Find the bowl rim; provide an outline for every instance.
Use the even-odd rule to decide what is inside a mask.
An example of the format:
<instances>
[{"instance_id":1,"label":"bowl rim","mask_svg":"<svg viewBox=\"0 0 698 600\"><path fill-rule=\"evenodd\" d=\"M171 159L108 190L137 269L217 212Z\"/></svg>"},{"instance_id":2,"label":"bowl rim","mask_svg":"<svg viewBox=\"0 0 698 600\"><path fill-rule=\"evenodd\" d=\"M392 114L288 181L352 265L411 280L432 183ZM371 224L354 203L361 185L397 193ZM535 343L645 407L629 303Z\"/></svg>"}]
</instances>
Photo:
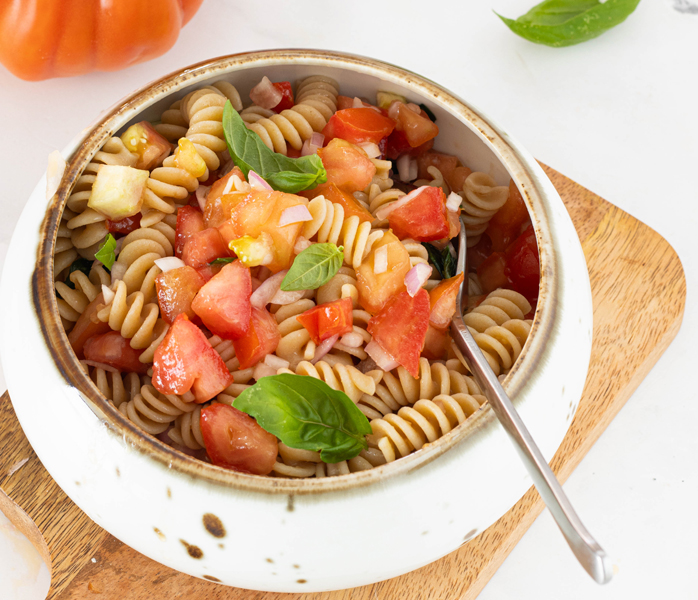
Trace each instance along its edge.
<instances>
[{"instance_id":1,"label":"bowl rim","mask_svg":"<svg viewBox=\"0 0 698 600\"><path fill-rule=\"evenodd\" d=\"M82 368L70 345L59 316L53 281L53 261L58 229L68 196L87 163L109 138L127 122L149 106L182 89L209 79L249 68L299 65L341 69L375 76L396 84L419 89L475 133L495 155L515 182L529 210L538 244L541 276L538 302L529 336L519 357L502 384L510 395L516 397L527 383L526 372L535 371L542 359L546 341L554 329L558 279L552 247L552 234L546 218L545 200L549 195L535 170L539 165L505 133L480 111L445 88L415 73L382 61L352 54L312 49L276 49L233 54L202 61L171 73L135 91L106 111L76 140L60 185L49 203L41 225L37 261L31 278L33 303L44 340L58 370L64 379L79 391L83 400L112 433L120 437L134 449L169 469L201 481L234 489L267 494L321 494L359 488L412 472L428 464L472 434L496 424L496 418L488 403L451 431L407 456L372 469L333 477L290 479L250 475L224 469L186 455L143 431L105 398Z\"/></svg>"}]
</instances>

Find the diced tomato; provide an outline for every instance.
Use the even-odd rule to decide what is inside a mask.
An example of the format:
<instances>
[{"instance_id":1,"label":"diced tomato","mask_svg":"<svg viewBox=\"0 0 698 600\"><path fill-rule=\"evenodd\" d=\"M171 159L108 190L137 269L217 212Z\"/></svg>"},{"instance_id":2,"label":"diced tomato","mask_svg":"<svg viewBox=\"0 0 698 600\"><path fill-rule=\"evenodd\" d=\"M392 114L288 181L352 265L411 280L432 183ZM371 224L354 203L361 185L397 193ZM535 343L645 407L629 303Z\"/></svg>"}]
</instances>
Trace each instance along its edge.
<instances>
[{"instance_id":1,"label":"diced tomato","mask_svg":"<svg viewBox=\"0 0 698 600\"><path fill-rule=\"evenodd\" d=\"M236 355L240 363L240 368L245 369L253 366L267 355L275 351L281 338L278 326L275 317L266 310L252 307L249 329L246 335L238 339L233 340Z\"/></svg>"},{"instance_id":2,"label":"diced tomato","mask_svg":"<svg viewBox=\"0 0 698 600\"><path fill-rule=\"evenodd\" d=\"M506 251L507 274L514 290L531 299L538 297L538 292L540 276L539 254L533 227L529 226L514 242Z\"/></svg>"},{"instance_id":3,"label":"diced tomato","mask_svg":"<svg viewBox=\"0 0 698 600\"><path fill-rule=\"evenodd\" d=\"M456 298L464 277L463 272L461 274L441 282L429 292L430 304L430 324L438 329L444 330L448 328L452 318L456 311Z\"/></svg>"},{"instance_id":4,"label":"diced tomato","mask_svg":"<svg viewBox=\"0 0 698 600\"><path fill-rule=\"evenodd\" d=\"M415 296L411 297L407 291L403 291L390 298L382 310L369 321L367 329L377 344L395 360L403 366L413 377L417 377L419 372L419 358L425 339L429 323L430 306L428 293L424 289L420 289Z\"/></svg>"},{"instance_id":5,"label":"diced tomato","mask_svg":"<svg viewBox=\"0 0 698 600\"><path fill-rule=\"evenodd\" d=\"M208 282L212 277L219 273L223 265L217 264L212 265L210 264L205 266L199 267L195 269L198 274L203 278L204 282Z\"/></svg>"},{"instance_id":6,"label":"diced tomato","mask_svg":"<svg viewBox=\"0 0 698 600\"><path fill-rule=\"evenodd\" d=\"M116 221L114 221L107 219L106 222L108 232L126 235L134 231L140 227L141 213L136 213L138 214Z\"/></svg>"},{"instance_id":7,"label":"diced tomato","mask_svg":"<svg viewBox=\"0 0 698 600\"><path fill-rule=\"evenodd\" d=\"M303 222L294 223L283 226L279 226L281 215L288 208L302 204L307 205L308 200L302 197L277 191L252 190L247 196L240 201L232 208L230 220L219 229L227 242L247 236L257 238L263 233L269 234L273 242L272 247L273 257L272 262L266 265L273 273L289 268L295 257L294 248L298 236L303 226Z\"/></svg>"},{"instance_id":8,"label":"diced tomato","mask_svg":"<svg viewBox=\"0 0 698 600\"><path fill-rule=\"evenodd\" d=\"M104 299L101 292L84 310L71 330L68 335L68 339L74 351L79 359L83 358L83 350L86 340L96 335L105 333L110 331L109 323L98 320L96 313L104 307Z\"/></svg>"},{"instance_id":9,"label":"diced tomato","mask_svg":"<svg viewBox=\"0 0 698 600\"><path fill-rule=\"evenodd\" d=\"M326 125L322 132L328 140L338 137L355 144L367 142L377 143L392 132L395 127L394 121L372 108L362 107L364 108L349 108L337 111Z\"/></svg>"},{"instance_id":10,"label":"diced tomato","mask_svg":"<svg viewBox=\"0 0 698 600\"><path fill-rule=\"evenodd\" d=\"M452 191L458 192L463 190L464 183L467 178L472 172L468 167L460 166L455 168L449 179L447 177L447 182L450 187Z\"/></svg>"},{"instance_id":11,"label":"diced tomato","mask_svg":"<svg viewBox=\"0 0 698 600\"><path fill-rule=\"evenodd\" d=\"M208 455L214 465L233 470L258 475L268 475L272 470L278 456L278 441L274 435L266 431L251 417L238 409L222 403L213 403L201 410L200 425L205 447Z\"/></svg>"},{"instance_id":12,"label":"diced tomato","mask_svg":"<svg viewBox=\"0 0 698 600\"><path fill-rule=\"evenodd\" d=\"M409 143L405 132L394 130L388 138L386 143L385 154L388 159L394 160L403 154L408 154L413 157L418 157L431 150L434 144L433 138L418 147L413 148Z\"/></svg>"},{"instance_id":13,"label":"diced tomato","mask_svg":"<svg viewBox=\"0 0 698 600\"><path fill-rule=\"evenodd\" d=\"M144 374L148 371L150 365L139 362L139 358L143 351L134 349L130 346L130 342L117 331L109 331L109 332L93 336L86 340L84 346L84 355L87 360L103 363L122 371Z\"/></svg>"},{"instance_id":14,"label":"diced tomato","mask_svg":"<svg viewBox=\"0 0 698 600\"><path fill-rule=\"evenodd\" d=\"M250 269L237 260L224 266L221 271L202 287L192 304L192 309L201 319L206 327L213 333L225 339L234 339L244 336L249 330L251 315L250 297L252 292Z\"/></svg>"},{"instance_id":15,"label":"diced tomato","mask_svg":"<svg viewBox=\"0 0 698 600\"><path fill-rule=\"evenodd\" d=\"M291 109L294 105L294 98L291 83L287 81L277 82L273 83L273 86L282 93L282 98L278 104L272 109L274 112L279 113L284 110Z\"/></svg>"},{"instance_id":16,"label":"diced tomato","mask_svg":"<svg viewBox=\"0 0 698 600\"><path fill-rule=\"evenodd\" d=\"M492 241L492 249L497 252L504 252L509 246L518 236L521 231L523 225L530 222L530 217L527 208L519 191L512 179L509 186L509 195L506 202L495 214L490 221L486 233Z\"/></svg>"},{"instance_id":17,"label":"diced tomato","mask_svg":"<svg viewBox=\"0 0 698 600\"><path fill-rule=\"evenodd\" d=\"M424 347L421 354L426 358L433 360L443 360L447 358L448 352L450 345L451 339L447 330L441 330L436 328L430 323L425 338Z\"/></svg>"},{"instance_id":18,"label":"diced tomato","mask_svg":"<svg viewBox=\"0 0 698 600\"><path fill-rule=\"evenodd\" d=\"M287 147L287 153L286 155L290 158L297 158L301 157L301 150L298 150L289 145Z\"/></svg>"},{"instance_id":19,"label":"diced tomato","mask_svg":"<svg viewBox=\"0 0 698 600\"><path fill-rule=\"evenodd\" d=\"M352 302L350 298L343 298L343 299L319 305L295 317L306 329L315 343L319 344L323 341L336 335L341 335L351 332L353 328Z\"/></svg>"},{"instance_id":20,"label":"diced tomato","mask_svg":"<svg viewBox=\"0 0 698 600\"><path fill-rule=\"evenodd\" d=\"M175 255L180 259L186 241L195 233L205 230L203 215L199 209L189 206L185 206L178 209L175 240Z\"/></svg>"},{"instance_id":21,"label":"diced tomato","mask_svg":"<svg viewBox=\"0 0 698 600\"><path fill-rule=\"evenodd\" d=\"M154 387L162 393L181 395L191 390L197 403L203 403L216 396L232 383L232 377L221 357L213 348L199 327L192 323L185 314L180 314L176 318L162 342L155 351L152 381Z\"/></svg>"},{"instance_id":22,"label":"diced tomato","mask_svg":"<svg viewBox=\"0 0 698 600\"><path fill-rule=\"evenodd\" d=\"M477 273L484 293L488 294L498 288L506 288L510 287L510 282L507 273L507 261L504 253L498 252L490 255L477 269Z\"/></svg>"},{"instance_id":23,"label":"diced tomato","mask_svg":"<svg viewBox=\"0 0 698 600\"><path fill-rule=\"evenodd\" d=\"M448 225L449 231L447 235L446 243L451 239L456 237L460 234L461 225L460 216L461 210L460 208L456 211L446 210L446 218Z\"/></svg>"},{"instance_id":24,"label":"diced tomato","mask_svg":"<svg viewBox=\"0 0 698 600\"><path fill-rule=\"evenodd\" d=\"M371 182L376 172L376 167L368 157L365 151L351 143L339 138L334 138L325 148L319 149L318 153L327 172L327 180L350 194L354 192L364 190Z\"/></svg>"},{"instance_id":25,"label":"diced tomato","mask_svg":"<svg viewBox=\"0 0 698 600\"><path fill-rule=\"evenodd\" d=\"M393 233L389 231L373 245L371 251L362 263L357 271L357 288L359 292L359 302L364 309L372 314L380 311L391 296L405 289L404 277L411 268L409 255L405 247ZM374 270L374 262L376 251L383 246L388 246L388 266L385 272L376 274Z\"/></svg>"},{"instance_id":26,"label":"diced tomato","mask_svg":"<svg viewBox=\"0 0 698 600\"><path fill-rule=\"evenodd\" d=\"M209 228L192 234L185 242L181 257L184 262L195 269L206 266L211 262L218 258L222 258L230 256L231 254L218 229L213 228Z\"/></svg>"},{"instance_id":27,"label":"diced tomato","mask_svg":"<svg viewBox=\"0 0 698 600\"><path fill-rule=\"evenodd\" d=\"M312 190L301 192L304 197L311 199L321 195L333 203L340 204L344 210L344 218L346 219L352 216L357 216L360 222L372 222L374 219L373 215L360 205L358 203L353 195L340 189L333 183L326 183L318 186Z\"/></svg>"},{"instance_id":28,"label":"diced tomato","mask_svg":"<svg viewBox=\"0 0 698 600\"><path fill-rule=\"evenodd\" d=\"M351 97L340 95L337 98L337 110L343 110L348 109L353 107L354 99Z\"/></svg>"},{"instance_id":29,"label":"diced tomato","mask_svg":"<svg viewBox=\"0 0 698 600\"><path fill-rule=\"evenodd\" d=\"M432 179L432 175L428 172L428 168L433 166L439 169L448 183L458 165L458 158L454 156L435 152L428 152L418 157L418 178L423 179Z\"/></svg>"},{"instance_id":30,"label":"diced tomato","mask_svg":"<svg viewBox=\"0 0 698 600\"><path fill-rule=\"evenodd\" d=\"M388 217L389 224L399 239L409 238L422 242L434 241L448 236L450 230L446 214L446 197L442 189L438 187L425 186L420 193L405 204L393 210Z\"/></svg>"},{"instance_id":31,"label":"diced tomato","mask_svg":"<svg viewBox=\"0 0 698 600\"><path fill-rule=\"evenodd\" d=\"M145 120L131 126L121 135L121 139L127 149L132 152L138 155L138 160L134 166L136 169L151 170L160 164L169 155L172 150L172 145Z\"/></svg>"},{"instance_id":32,"label":"diced tomato","mask_svg":"<svg viewBox=\"0 0 698 600\"><path fill-rule=\"evenodd\" d=\"M467 261L469 269L479 269L480 265L492 254L492 242L487 234L483 234L477 244L467 249Z\"/></svg>"},{"instance_id":33,"label":"diced tomato","mask_svg":"<svg viewBox=\"0 0 698 600\"><path fill-rule=\"evenodd\" d=\"M196 315L192 309L192 302L206 281L193 267L185 266L162 273L156 277L155 283L159 307L162 317L167 323L172 324L178 315L184 313L192 320L196 320Z\"/></svg>"},{"instance_id":34,"label":"diced tomato","mask_svg":"<svg viewBox=\"0 0 698 600\"><path fill-rule=\"evenodd\" d=\"M400 101L396 101L391 105L390 112L391 116L396 111L396 121L395 128L397 131L404 132L408 143L412 148L416 148L435 138L438 134L439 130L437 125L430 120L424 111L418 114L412 110L406 105ZM397 103L397 109L393 108Z\"/></svg>"},{"instance_id":35,"label":"diced tomato","mask_svg":"<svg viewBox=\"0 0 698 600\"><path fill-rule=\"evenodd\" d=\"M204 211L204 220L206 227L216 227L229 218L229 211L226 212L225 205L220 203L219 200L224 194L223 193L228 186L229 180L236 174L242 181L246 181L244 175L240 169L236 166L227 174L213 183L206 197L206 205Z\"/></svg>"}]
</instances>

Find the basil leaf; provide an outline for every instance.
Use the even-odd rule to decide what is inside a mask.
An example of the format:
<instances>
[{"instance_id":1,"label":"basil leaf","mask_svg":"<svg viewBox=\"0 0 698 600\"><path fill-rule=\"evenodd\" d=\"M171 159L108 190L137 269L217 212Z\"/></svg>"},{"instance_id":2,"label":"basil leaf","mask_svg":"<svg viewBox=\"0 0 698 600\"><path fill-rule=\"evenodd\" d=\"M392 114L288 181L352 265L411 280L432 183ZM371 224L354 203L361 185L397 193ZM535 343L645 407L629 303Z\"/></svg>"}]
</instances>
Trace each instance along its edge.
<instances>
[{"instance_id":1,"label":"basil leaf","mask_svg":"<svg viewBox=\"0 0 698 600\"><path fill-rule=\"evenodd\" d=\"M444 274L444 258L441 252L435 247L433 245L426 242L422 242L422 244L426 249L428 253L429 259L432 264L440 274L442 278L446 278Z\"/></svg>"},{"instance_id":2,"label":"basil leaf","mask_svg":"<svg viewBox=\"0 0 698 600\"><path fill-rule=\"evenodd\" d=\"M281 284L281 291L291 291L311 289L316 289L329 281L338 271L344 259L343 248L330 243L317 243L310 246L297 255L289 271L284 278Z\"/></svg>"},{"instance_id":3,"label":"basil leaf","mask_svg":"<svg viewBox=\"0 0 698 600\"><path fill-rule=\"evenodd\" d=\"M432 111L424 104L422 103L423 104L419 104L420 109L421 109L426 113L428 117L432 122L436 122L436 117Z\"/></svg>"},{"instance_id":4,"label":"basil leaf","mask_svg":"<svg viewBox=\"0 0 698 600\"><path fill-rule=\"evenodd\" d=\"M110 232L106 237L104 242L95 255L96 260L100 262L110 271L116 259L115 251L116 249L116 240Z\"/></svg>"},{"instance_id":5,"label":"basil leaf","mask_svg":"<svg viewBox=\"0 0 698 600\"><path fill-rule=\"evenodd\" d=\"M637 7L639 0L607 0L603 2L596 0L545 0L517 19L512 20L495 13L514 33L532 42L557 47L574 45L596 37L624 21Z\"/></svg>"},{"instance_id":6,"label":"basil leaf","mask_svg":"<svg viewBox=\"0 0 698 600\"><path fill-rule=\"evenodd\" d=\"M220 257L208 263L210 266L217 265L223 265L228 264L236 260L238 258L236 257Z\"/></svg>"},{"instance_id":7,"label":"basil leaf","mask_svg":"<svg viewBox=\"0 0 698 600\"><path fill-rule=\"evenodd\" d=\"M448 279L455 276L457 269L457 264L456 259L450 250L450 245L447 245L442 252L443 264L443 268L442 275L444 279Z\"/></svg>"},{"instance_id":8,"label":"basil leaf","mask_svg":"<svg viewBox=\"0 0 698 600\"><path fill-rule=\"evenodd\" d=\"M237 397L233 403L234 407L254 417L262 428L276 436L285 444L293 448L320 451L323 462L334 463L353 458L363 449L369 447L364 436L372 433L369 421L345 393L333 389L322 381L311 377L292 374L282 374L264 377Z\"/></svg>"},{"instance_id":9,"label":"basil leaf","mask_svg":"<svg viewBox=\"0 0 698 600\"><path fill-rule=\"evenodd\" d=\"M275 189L283 192L294 193L312 188L327 181L327 174L319 156L315 154L293 159L270 150L256 133L248 129L237 111L233 108L231 102L227 101L224 108L222 122L225 137L230 155L235 163L247 177L250 170L254 171L269 183Z\"/></svg>"}]
</instances>

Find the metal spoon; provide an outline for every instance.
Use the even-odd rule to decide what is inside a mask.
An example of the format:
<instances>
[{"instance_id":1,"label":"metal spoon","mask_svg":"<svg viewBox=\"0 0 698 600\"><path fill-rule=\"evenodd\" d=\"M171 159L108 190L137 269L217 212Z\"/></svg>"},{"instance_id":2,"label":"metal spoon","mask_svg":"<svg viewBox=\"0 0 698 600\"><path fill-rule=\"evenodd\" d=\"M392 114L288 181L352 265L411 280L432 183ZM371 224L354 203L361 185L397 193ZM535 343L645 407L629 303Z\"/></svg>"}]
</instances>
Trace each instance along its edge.
<instances>
[{"instance_id":1,"label":"metal spoon","mask_svg":"<svg viewBox=\"0 0 698 600\"><path fill-rule=\"evenodd\" d=\"M457 297L457 310L451 322L451 334L467 365L489 402L495 414L516 447L540 495L547 506L575 556L587 572L598 584L609 583L613 574L612 564L605 552L583 525L562 488L485 358L463 320L462 306L464 290L468 284L466 265L466 240L465 225L461 219L457 273L464 273L464 279Z\"/></svg>"}]
</instances>

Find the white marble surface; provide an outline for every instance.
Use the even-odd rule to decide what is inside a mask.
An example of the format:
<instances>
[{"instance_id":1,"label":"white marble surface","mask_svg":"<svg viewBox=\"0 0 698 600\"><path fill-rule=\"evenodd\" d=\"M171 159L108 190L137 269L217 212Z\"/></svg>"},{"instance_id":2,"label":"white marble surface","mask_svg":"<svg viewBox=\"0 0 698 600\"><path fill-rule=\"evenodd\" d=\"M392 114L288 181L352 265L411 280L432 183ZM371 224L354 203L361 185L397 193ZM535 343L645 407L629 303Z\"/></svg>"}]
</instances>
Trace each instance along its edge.
<instances>
[{"instance_id":1,"label":"white marble surface","mask_svg":"<svg viewBox=\"0 0 698 600\"><path fill-rule=\"evenodd\" d=\"M277 47L317 47L374 56L423 74L484 108L540 159L649 224L670 241L683 261L688 282L688 301L681 333L564 487L582 517L613 558L619 570L612 584L599 589L576 564L548 513L543 513L484 590L479 598L532 600L541 598L638 600L662 597L680 600L698 597L696 574L698 526L694 508L698 494L698 407L687 375L695 371L698 318L693 296L698 282L698 194L695 180L698 152L698 14L689 10L694 0L644 0L625 24L590 42L563 50L537 46L511 35L491 11L514 17L528 10L535 0L440 1L431 3L402 1L340 3L304 0L240 4L229 0L206 0L173 49L163 57L124 71L36 83L19 82L0 67L0 114L4 115L0 140L0 208L0 267L23 204L46 166L48 152L62 147L108 105L154 78L191 63L221 54ZM48 587L48 572L0 515L0 596L7 600L42 600ZM0 371L0 390L6 388Z\"/></svg>"}]
</instances>

